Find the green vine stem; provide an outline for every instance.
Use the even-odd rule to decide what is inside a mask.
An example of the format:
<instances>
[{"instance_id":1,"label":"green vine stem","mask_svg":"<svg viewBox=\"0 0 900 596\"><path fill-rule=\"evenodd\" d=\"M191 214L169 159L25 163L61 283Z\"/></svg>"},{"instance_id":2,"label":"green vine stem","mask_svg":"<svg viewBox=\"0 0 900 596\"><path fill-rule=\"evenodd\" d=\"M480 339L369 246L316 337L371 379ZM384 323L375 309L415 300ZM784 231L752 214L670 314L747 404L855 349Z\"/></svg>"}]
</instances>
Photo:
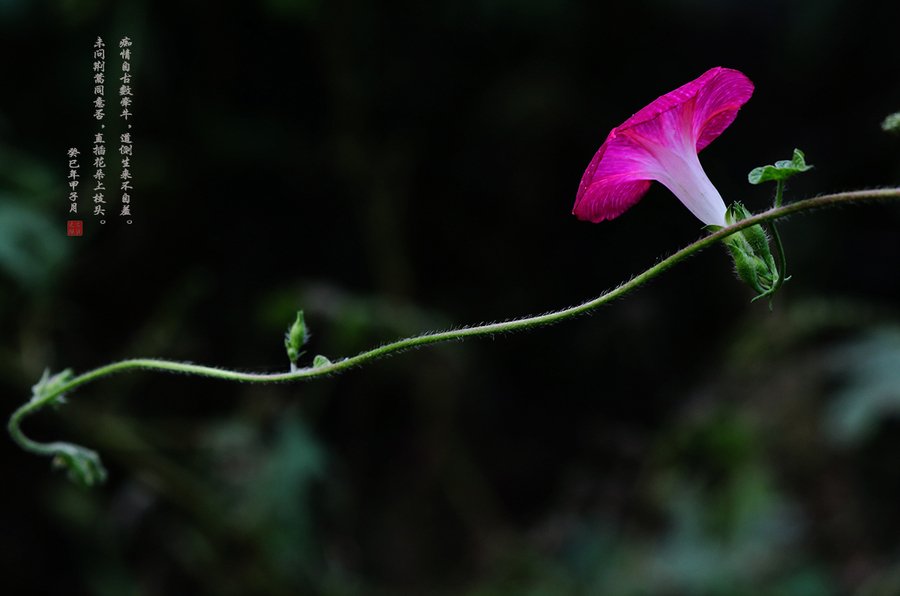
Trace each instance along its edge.
<instances>
[{"instance_id":1,"label":"green vine stem","mask_svg":"<svg viewBox=\"0 0 900 596\"><path fill-rule=\"evenodd\" d=\"M778 290L787 279L786 274L786 258L782 243L773 220L770 225L778 257L779 275L777 280L773 287L773 293ZM778 209L782 207L782 201L784 185L784 180L778 180L777 185L774 209ZM770 310L771 308L771 297L770 299Z\"/></svg>"},{"instance_id":2,"label":"green vine stem","mask_svg":"<svg viewBox=\"0 0 900 596\"><path fill-rule=\"evenodd\" d=\"M841 204L871 200L900 198L900 187L847 192L821 196L774 208L750 217L698 240L612 290L579 305L541 315L502 322L424 334L380 346L352 357L333 362L317 359L313 366L281 373L267 374L246 373L187 363L155 359L131 359L105 365L72 378L68 370L51 378L46 374L40 383L35 386L33 398L14 412L9 420L8 429L12 439L23 448L36 454L54 456L56 464L74 470L83 483L90 484L106 477L95 452L67 443L40 443L27 438L20 429L21 420L47 405L62 403L65 394L85 384L111 374L136 369L167 371L206 376L229 380L264 383L287 382L333 374L395 352L434 343L515 331L549 324L593 310L626 294L682 261L735 232L763 222L779 219L799 212Z\"/></svg>"}]
</instances>

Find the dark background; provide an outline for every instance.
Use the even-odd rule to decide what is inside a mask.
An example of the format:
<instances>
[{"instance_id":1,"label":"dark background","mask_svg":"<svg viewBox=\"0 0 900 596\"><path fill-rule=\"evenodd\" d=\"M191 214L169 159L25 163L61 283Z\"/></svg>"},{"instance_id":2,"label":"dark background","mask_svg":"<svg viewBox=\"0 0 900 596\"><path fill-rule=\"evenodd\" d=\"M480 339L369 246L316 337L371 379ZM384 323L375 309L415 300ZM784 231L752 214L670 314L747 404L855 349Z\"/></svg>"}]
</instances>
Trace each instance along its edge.
<instances>
[{"instance_id":1,"label":"dark background","mask_svg":"<svg viewBox=\"0 0 900 596\"><path fill-rule=\"evenodd\" d=\"M652 100L720 65L744 71L757 88L731 127L700 155L705 169L728 203L738 199L757 212L769 206L774 188L748 185L747 172L802 149L815 169L789 182L787 201L854 188L900 185L900 141L878 127L900 104L899 4L857 0L639 0L628 2L573 0L271 0L239 3L3 0L0 13L0 401L9 413L26 401L44 369L83 371L126 357L160 357L257 372L286 370L281 336L300 308L313 332L303 364L319 353L335 360L414 333L542 313L594 298L701 236L700 223L660 184L620 219L594 225L570 215L579 178L609 131ZM3 451L1 542L3 593L138 594L767 595L900 594L900 328L900 205L877 203L803 214L780 224L792 277L769 308L735 278L725 249L709 249L609 307L548 328L409 351L336 376L292 385L263 386L137 371L97 381L70 395L68 406L27 419L24 431L38 440L72 439L99 451L111 473L106 485L83 491L10 442ZM92 117L91 50L98 35L108 44L107 73L119 68L114 46L126 35L133 41L133 224L113 215L101 226L81 198L84 237L65 237L67 148L79 147L84 170L97 126Z\"/></svg>"}]
</instances>

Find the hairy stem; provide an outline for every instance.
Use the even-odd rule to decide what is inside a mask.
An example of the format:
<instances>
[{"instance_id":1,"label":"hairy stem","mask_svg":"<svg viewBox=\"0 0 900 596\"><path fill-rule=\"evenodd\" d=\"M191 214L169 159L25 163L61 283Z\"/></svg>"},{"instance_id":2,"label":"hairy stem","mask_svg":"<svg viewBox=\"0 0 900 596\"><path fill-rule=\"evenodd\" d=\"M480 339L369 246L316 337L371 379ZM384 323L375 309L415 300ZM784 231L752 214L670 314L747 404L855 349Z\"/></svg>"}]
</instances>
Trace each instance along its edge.
<instances>
[{"instance_id":1,"label":"hairy stem","mask_svg":"<svg viewBox=\"0 0 900 596\"><path fill-rule=\"evenodd\" d=\"M96 368L55 386L17 409L11 417L8 426L11 437L25 450L44 455L58 455L69 443L40 443L27 438L19 427L22 419L48 404L59 402L61 396L87 383L114 373L135 369L167 371L206 376L235 381L267 383L296 381L335 373L392 353L428 344L477 336L510 332L549 324L593 310L626 294L690 256L725 238L735 232L763 222L770 221L803 211L835 205L871 200L900 198L900 188L855 191L821 196L781 206L781 183L779 183L776 207L743 220L701 239L686 247L614 289L579 305L537 316L446 331L428 333L386 344L345 359L305 368L294 368L288 372L269 374L246 373L200 365L156 359L130 359ZM783 268L784 260L780 240L775 232L776 243Z\"/></svg>"}]
</instances>

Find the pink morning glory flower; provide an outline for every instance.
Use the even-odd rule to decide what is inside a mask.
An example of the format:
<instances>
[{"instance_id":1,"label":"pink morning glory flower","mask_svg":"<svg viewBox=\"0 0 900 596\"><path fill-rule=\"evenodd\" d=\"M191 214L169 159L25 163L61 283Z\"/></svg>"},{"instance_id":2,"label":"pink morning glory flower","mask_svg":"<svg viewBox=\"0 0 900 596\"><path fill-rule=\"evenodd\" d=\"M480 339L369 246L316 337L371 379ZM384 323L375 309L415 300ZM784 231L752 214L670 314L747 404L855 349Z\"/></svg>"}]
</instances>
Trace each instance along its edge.
<instances>
[{"instance_id":1,"label":"pink morning glory flower","mask_svg":"<svg viewBox=\"0 0 900 596\"><path fill-rule=\"evenodd\" d=\"M579 219L597 222L617 217L640 200L654 179L663 184L705 225L726 226L726 206L700 165L698 153L731 124L741 106L748 101L754 89L750 80L739 71L718 67L711 69L695 80L659 98L635 114L620 126L613 129L588 166L580 183L573 212Z\"/></svg>"}]
</instances>

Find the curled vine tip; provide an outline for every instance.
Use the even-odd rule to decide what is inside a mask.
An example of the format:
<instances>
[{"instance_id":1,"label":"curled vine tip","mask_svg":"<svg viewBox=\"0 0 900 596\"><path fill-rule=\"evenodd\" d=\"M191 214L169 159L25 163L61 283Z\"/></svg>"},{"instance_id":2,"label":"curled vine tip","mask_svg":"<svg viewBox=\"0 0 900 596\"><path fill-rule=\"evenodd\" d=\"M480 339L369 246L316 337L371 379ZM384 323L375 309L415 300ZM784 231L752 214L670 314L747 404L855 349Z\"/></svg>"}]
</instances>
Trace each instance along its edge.
<instances>
[{"instance_id":1,"label":"curled vine tip","mask_svg":"<svg viewBox=\"0 0 900 596\"><path fill-rule=\"evenodd\" d=\"M65 391L73 385L73 373L71 369L66 369L52 376L46 368L40 379L32 388L32 399L16 411L10 419L9 430L12 438L24 448L32 452L53 457L52 467L65 469L70 480L84 487L89 487L105 481L107 473L97 453L92 450L66 442L42 443L36 442L24 436L19 426L22 418L37 411L46 405L50 405L56 408L65 403Z\"/></svg>"}]
</instances>

